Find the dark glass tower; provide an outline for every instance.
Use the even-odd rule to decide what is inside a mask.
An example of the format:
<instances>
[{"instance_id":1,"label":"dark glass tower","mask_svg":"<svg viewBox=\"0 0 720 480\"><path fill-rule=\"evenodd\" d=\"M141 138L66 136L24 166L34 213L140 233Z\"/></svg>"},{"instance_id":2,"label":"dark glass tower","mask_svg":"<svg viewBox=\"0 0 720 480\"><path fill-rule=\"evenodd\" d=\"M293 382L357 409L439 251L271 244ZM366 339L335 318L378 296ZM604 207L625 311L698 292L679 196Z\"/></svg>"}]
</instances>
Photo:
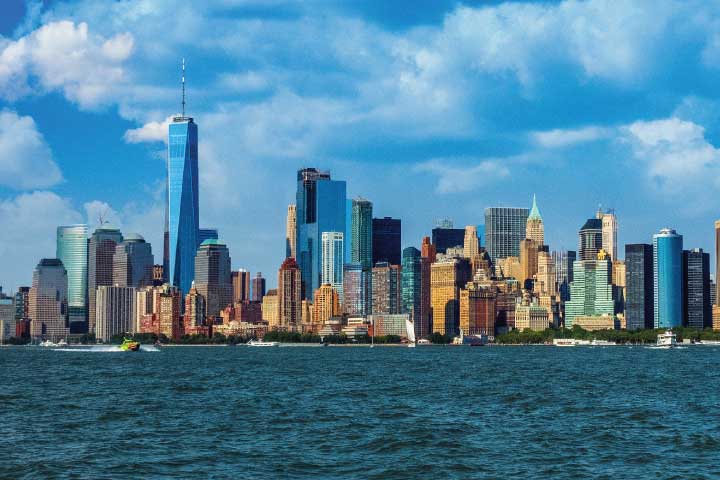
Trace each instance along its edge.
<instances>
[{"instance_id":1,"label":"dark glass tower","mask_svg":"<svg viewBox=\"0 0 720 480\"><path fill-rule=\"evenodd\" d=\"M103 225L95 230L89 241L88 254L88 332L95 333L96 308L96 295L97 287L102 286L113 286L114 257L117 244L123 241L123 237L119 229L108 225Z\"/></svg>"},{"instance_id":2,"label":"dark glass tower","mask_svg":"<svg viewBox=\"0 0 720 480\"><path fill-rule=\"evenodd\" d=\"M401 261L401 220L388 217L372 219L372 250L373 266L379 262L386 262L392 265L400 265Z\"/></svg>"},{"instance_id":3,"label":"dark glass tower","mask_svg":"<svg viewBox=\"0 0 720 480\"><path fill-rule=\"evenodd\" d=\"M596 260L598 252L602 249L602 220L593 218L587 220L580 230L579 233L579 260Z\"/></svg>"},{"instance_id":4,"label":"dark glass tower","mask_svg":"<svg viewBox=\"0 0 720 480\"><path fill-rule=\"evenodd\" d=\"M211 317L219 316L222 309L233 303L233 292L231 276L231 260L227 246L218 240L209 239L204 241L198 250L195 259L195 270L196 276L195 283L198 293L204 297L206 306L206 316Z\"/></svg>"},{"instance_id":5,"label":"dark glass tower","mask_svg":"<svg viewBox=\"0 0 720 480\"><path fill-rule=\"evenodd\" d=\"M625 248L626 282L625 314L627 331L646 328L653 328L654 317L653 258L653 246L648 244L626 244Z\"/></svg>"},{"instance_id":6,"label":"dark glass tower","mask_svg":"<svg viewBox=\"0 0 720 480\"><path fill-rule=\"evenodd\" d=\"M130 287L139 288L153 285L153 273L154 257L152 253L151 244L146 242L143 237L137 234L128 234L121 243L117 244L113 260L113 285L121 287Z\"/></svg>"},{"instance_id":7,"label":"dark glass tower","mask_svg":"<svg viewBox=\"0 0 720 480\"><path fill-rule=\"evenodd\" d=\"M712 326L712 316L710 294L710 255L699 248L683 251L683 325L693 328L700 329Z\"/></svg>"},{"instance_id":8,"label":"dark glass tower","mask_svg":"<svg viewBox=\"0 0 720 480\"><path fill-rule=\"evenodd\" d=\"M494 264L497 259L513 256L519 256L520 246L520 241L526 238L526 231L527 219L529 215L529 209L525 208L510 208L498 207L498 208L485 208L485 239L488 252Z\"/></svg>"},{"instance_id":9,"label":"dark glass tower","mask_svg":"<svg viewBox=\"0 0 720 480\"><path fill-rule=\"evenodd\" d=\"M436 248L436 253L440 253L445 254L448 248L461 247L464 245L465 229L447 228L441 227L437 227L432 230L432 243Z\"/></svg>"}]
</instances>

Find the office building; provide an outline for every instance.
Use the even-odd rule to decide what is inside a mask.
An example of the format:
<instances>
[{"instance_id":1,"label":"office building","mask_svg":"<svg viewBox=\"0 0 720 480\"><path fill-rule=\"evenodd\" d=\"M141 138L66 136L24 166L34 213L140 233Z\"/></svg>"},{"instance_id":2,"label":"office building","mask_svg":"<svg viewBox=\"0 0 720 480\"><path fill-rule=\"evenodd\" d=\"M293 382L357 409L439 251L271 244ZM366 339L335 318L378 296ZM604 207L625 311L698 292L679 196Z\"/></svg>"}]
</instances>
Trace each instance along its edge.
<instances>
[{"instance_id":1,"label":"office building","mask_svg":"<svg viewBox=\"0 0 720 480\"><path fill-rule=\"evenodd\" d=\"M167 185L167 253L167 270L165 274L169 283L179 288L181 296L187 293L195 276L194 270L196 253L199 246L199 201L198 170L198 128L193 119L184 115L175 117L169 125L168 138Z\"/></svg>"},{"instance_id":2,"label":"office building","mask_svg":"<svg viewBox=\"0 0 720 480\"><path fill-rule=\"evenodd\" d=\"M354 199L352 203L351 230L351 263L355 263L359 264L365 269L369 271L373 265L372 261L373 257L372 249L373 243L372 241L373 237L372 229L373 225L372 218L372 203L363 199Z\"/></svg>"},{"instance_id":3,"label":"office building","mask_svg":"<svg viewBox=\"0 0 720 480\"><path fill-rule=\"evenodd\" d=\"M344 264L343 283L343 306L345 313L351 316L365 316L370 314L372 310L372 283L371 278L372 274L371 270L366 269L358 263Z\"/></svg>"},{"instance_id":4,"label":"office building","mask_svg":"<svg viewBox=\"0 0 720 480\"><path fill-rule=\"evenodd\" d=\"M184 317L183 315L185 331L187 332L197 327L205 325L207 317L205 299L198 291L195 285L195 282L193 282L190 289L185 297Z\"/></svg>"},{"instance_id":5,"label":"office building","mask_svg":"<svg viewBox=\"0 0 720 480\"><path fill-rule=\"evenodd\" d=\"M589 260L591 261L596 259L599 251L602 249L602 220L593 218L587 220L585 224L581 228L579 232L579 260Z\"/></svg>"},{"instance_id":6,"label":"office building","mask_svg":"<svg viewBox=\"0 0 720 480\"><path fill-rule=\"evenodd\" d=\"M200 245L206 240L219 240L219 233L217 229L211 228L200 228L198 231L198 244Z\"/></svg>"},{"instance_id":7,"label":"office building","mask_svg":"<svg viewBox=\"0 0 720 480\"><path fill-rule=\"evenodd\" d=\"M386 262L380 262L373 267L372 272L372 314L394 314L401 313L402 306L401 297L401 278L400 265L392 265Z\"/></svg>"},{"instance_id":8,"label":"office building","mask_svg":"<svg viewBox=\"0 0 720 480\"><path fill-rule=\"evenodd\" d=\"M577 255L575 251L563 251L553 251L552 256L555 264L556 280L557 287L562 303L570 299L570 291L569 286L573 279L573 265L577 258Z\"/></svg>"},{"instance_id":9,"label":"office building","mask_svg":"<svg viewBox=\"0 0 720 480\"><path fill-rule=\"evenodd\" d=\"M549 315L547 309L534 302L524 302L517 305L515 309L515 329L522 331L528 329L535 331L542 331L550 327Z\"/></svg>"},{"instance_id":10,"label":"office building","mask_svg":"<svg viewBox=\"0 0 720 480\"><path fill-rule=\"evenodd\" d=\"M331 284L323 284L319 289L315 291L313 306L313 324L323 324L330 320L330 318L335 317L340 315L340 305L338 293Z\"/></svg>"},{"instance_id":11,"label":"office building","mask_svg":"<svg viewBox=\"0 0 720 480\"><path fill-rule=\"evenodd\" d=\"M471 268L469 263L466 259L451 258L431 264L431 303L433 319L433 331L443 334L457 335L459 328L459 308L460 290L470 279Z\"/></svg>"},{"instance_id":12,"label":"office building","mask_svg":"<svg viewBox=\"0 0 720 480\"><path fill-rule=\"evenodd\" d=\"M233 303L233 287L231 275L231 260L227 246L222 241L210 239L204 241L198 250L195 259L195 280L194 284L199 294L205 298L206 317L211 318L219 316L221 311Z\"/></svg>"},{"instance_id":13,"label":"office building","mask_svg":"<svg viewBox=\"0 0 720 480\"><path fill-rule=\"evenodd\" d=\"M69 332L69 327L67 301L67 292L68 284L67 273L60 259L41 259L33 273L32 287L29 293L29 316L31 320L30 333L33 338L47 338L53 340L64 338Z\"/></svg>"},{"instance_id":14,"label":"office building","mask_svg":"<svg viewBox=\"0 0 720 480\"><path fill-rule=\"evenodd\" d=\"M57 235L56 256L63 264L68 274L68 316L71 333L81 333L86 331L88 318L88 290L87 286L88 270L88 226L83 224L63 226L57 227Z\"/></svg>"},{"instance_id":15,"label":"office building","mask_svg":"<svg viewBox=\"0 0 720 480\"><path fill-rule=\"evenodd\" d=\"M625 321L627 330L634 330L654 327L654 297L653 246L649 244L625 244L625 280L626 284L625 301Z\"/></svg>"},{"instance_id":16,"label":"office building","mask_svg":"<svg viewBox=\"0 0 720 480\"><path fill-rule=\"evenodd\" d=\"M279 314L279 302L278 291L275 289L270 289L263 298L262 305L262 320L268 323L268 329L273 330L278 328L280 323Z\"/></svg>"},{"instance_id":17,"label":"office building","mask_svg":"<svg viewBox=\"0 0 720 480\"><path fill-rule=\"evenodd\" d=\"M479 254L479 242L477 228L476 226L466 226L465 231L463 249L463 255L465 258L472 259L475 255Z\"/></svg>"},{"instance_id":18,"label":"office building","mask_svg":"<svg viewBox=\"0 0 720 480\"><path fill-rule=\"evenodd\" d=\"M576 260L573 265L573 280L570 285L570 298L565 305L565 328L572 328L575 318L581 316L601 316L605 315L614 316L615 312L615 300L613 296L611 262L608 255L601 249L595 260Z\"/></svg>"},{"instance_id":19,"label":"office building","mask_svg":"<svg viewBox=\"0 0 720 480\"><path fill-rule=\"evenodd\" d=\"M344 232L346 216L346 182L332 180L329 172L322 172L313 168L298 170L297 177L296 210L297 250L296 262L300 269L302 278L301 295L303 299L310 299L314 291L320 286L321 270L321 232Z\"/></svg>"},{"instance_id":20,"label":"office building","mask_svg":"<svg viewBox=\"0 0 720 480\"><path fill-rule=\"evenodd\" d=\"M386 262L395 265L400 265L401 261L401 220L388 217L382 218L372 218L372 265L381 262Z\"/></svg>"},{"instance_id":21,"label":"office building","mask_svg":"<svg viewBox=\"0 0 720 480\"><path fill-rule=\"evenodd\" d=\"M141 288L147 286L153 285L153 274L154 258L150 244L146 242L142 236L137 234L129 234L124 237L123 241L116 245L115 252L113 256L113 285L121 287L128 287Z\"/></svg>"},{"instance_id":22,"label":"office building","mask_svg":"<svg viewBox=\"0 0 720 480\"><path fill-rule=\"evenodd\" d=\"M533 240L527 238L520 241L520 254L519 258L520 264L520 276L516 278L520 281L523 288L530 288L538 271L538 244Z\"/></svg>"},{"instance_id":23,"label":"office building","mask_svg":"<svg viewBox=\"0 0 720 480\"><path fill-rule=\"evenodd\" d=\"M88 288L88 333L95 334L96 291L99 286L113 286L114 257L117 245L123 241L123 237L118 228L105 224L97 228L90 238L88 249L88 278L87 282Z\"/></svg>"},{"instance_id":24,"label":"office building","mask_svg":"<svg viewBox=\"0 0 720 480\"><path fill-rule=\"evenodd\" d=\"M408 314L373 314L368 317L368 321L372 327L375 336L381 337L386 336L395 336L403 338L407 338L407 330L406 323L409 317Z\"/></svg>"},{"instance_id":25,"label":"office building","mask_svg":"<svg viewBox=\"0 0 720 480\"><path fill-rule=\"evenodd\" d=\"M344 245L344 232L322 232L322 239L321 278L321 284L330 284L341 298L343 294L343 279L344 257L345 250Z\"/></svg>"},{"instance_id":26,"label":"office building","mask_svg":"<svg viewBox=\"0 0 720 480\"><path fill-rule=\"evenodd\" d=\"M430 276L430 260L422 256L420 251L414 247L408 247L403 250L403 257L401 267L401 291L402 313L408 313L414 325L416 338L421 338L431 334Z\"/></svg>"},{"instance_id":27,"label":"office building","mask_svg":"<svg viewBox=\"0 0 720 480\"><path fill-rule=\"evenodd\" d=\"M691 328L702 329L712 327L712 308L710 296L710 261L709 254L704 252L700 247L695 249L683 251L683 325Z\"/></svg>"},{"instance_id":28,"label":"office building","mask_svg":"<svg viewBox=\"0 0 720 480\"><path fill-rule=\"evenodd\" d=\"M14 297L7 297L0 294L0 344L4 344L11 338L16 336L15 303Z\"/></svg>"},{"instance_id":29,"label":"office building","mask_svg":"<svg viewBox=\"0 0 720 480\"><path fill-rule=\"evenodd\" d=\"M250 300L251 292L251 287L250 272L244 269L240 269L237 271L231 271L232 295L232 303L237 303Z\"/></svg>"},{"instance_id":30,"label":"office building","mask_svg":"<svg viewBox=\"0 0 720 480\"><path fill-rule=\"evenodd\" d=\"M436 253L446 254L448 249L456 247L464 248L465 236L465 229L458 229L454 228L451 220L445 220L432 229L432 244L434 247Z\"/></svg>"},{"instance_id":31,"label":"office building","mask_svg":"<svg viewBox=\"0 0 720 480\"><path fill-rule=\"evenodd\" d=\"M654 328L670 328L682 325L683 316L682 299L683 285L682 262L683 238L672 229L666 228L653 236L653 262L654 284Z\"/></svg>"},{"instance_id":32,"label":"office building","mask_svg":"<svg viewBox=\"0 0 720 480\"><path fill-rule=\"evenodd\" d=\"M527 208L516 208L494 207L496 208L485 208L485 234L486 248L494 264L499 258L515 257L519 257L519 251L520 241L526 238L526 228L529 211Z\"/></svg>"},{"instance_id":33,"label":"office building","mask_svg":"<svg viewBox=\"0 0 720 480\"><path fill-rule=\"evenodd\" d=\"M14 298L15 308L15 320L21 320L29 318L29 297L30 287L25 286L21 286L15 294Z\"/></svg>"},{"instance_id":34,"label":"office building","mask_svg":"<svg viewBox=\"0 0 720 480\"><path fill-rule=\"evenodd\" d=\"M611 256L611 260L614 261L619 260L618 255L617 237L618 229L618 224L614 209L608 210L604 213L600 208L596 215L597 219L601 220L602 226L602 248Z\"/></svg>"},{"instance_id":35,"label":"office building","mask_svg":"<svg viewBox=\"0 0 720 480\"><path fill-rule=\"evenodd\" d=\"M421 252L421 256L428 259L429 263L434 263L436 260L436 251L435 246L431 243L430 238L426 236L422 238Z\"/></svg>"},{"instance_id":36,"label":"office building","mask_svg":"<svg viewBox=\"0 0 720 480\"><path fill-rule=\"evenodd\" d=\"M136 289L132 287L118 286L100 286L97 288L96 305L96 338L104 342L108 342L116 335L134 334L136 326L135 316L136 314Z\"/></svg>"},{"instance_id":37,"label":"office building","mask_svg":"<svg viewBox=\"0 0 720 480\"><path fill-rule=\"evenodd\" d=\"M488 285L482 285L478 282L473 281L466 284L465 288L460 291L460 327L465 335L484 335L493 337L495 333L497 289Z\"/></svg>"},{"instance_id":38,"label":"office building","mask_svg":"<svg viewBox=\"0 0 720 480\"><path fill-rule=\"evenodd\" d=\"M182 299L180 290L176 287L166 284L158 288L159 292L156 296L157 305L156 308L156 313L158 329L158 334L166 336L168 338L178 340L182 332L181 317Z\"/></svg>"},{"instance_id":39,"label":"office building","mask_svg":"<svg viewBox=\"0 0 720 480\"><path fill-rule=\"evenodd\" d=\"M544 245L544 224L536 202L536 196L533 194L533 204L527 219L526 226L526 238L534 241L539 246Z\"/></svg>"},{"instance_id":40,"label":"office building","mask_svg":"<svg viewBox=\"0 0 720 480\"><path fill-rule=\"evenodd\" d=\"M541 246L537 255L537 269L536 280L534 286L534 291L539 295L544 295L555 296L557 293L557 274L555 268L555 261L549 252L547 246Z\"/></svg>"},{"instance_id":41,"label":"office building","mask_svg":"<svg viewBox=\"0 0 720 480\"><path fill-rule=\"evenodd\" d=\"M301 283L302 279L300 269L294 258L290 257L284 261L279 270L278 287L279 327L293 331L301 324L301 304L302 300L301 295Z\"/></svg>"},{"instance_id":42,"label":"office building","mask_svg":"<svg viewBox=\"0 0 720 480\"><path fill-rule=\"evenodd\" d=\"M286 258L291 257L296 259L297 252L296 248L297 236L296 209L296 205L292 204L288 205L286 219Z\"/></svg>"},{"instance_id":43,"label":"office building","mask_svg":"<svg viewBox=\"0 0 720 480\"><path fill-rule=\"evenodd\" d=\"M252 289L251 300L254 302L261 302L266 292L266 279L263 277L261 272L257 272L256 277L252 279Z\"/></svg>"}]
</instances>

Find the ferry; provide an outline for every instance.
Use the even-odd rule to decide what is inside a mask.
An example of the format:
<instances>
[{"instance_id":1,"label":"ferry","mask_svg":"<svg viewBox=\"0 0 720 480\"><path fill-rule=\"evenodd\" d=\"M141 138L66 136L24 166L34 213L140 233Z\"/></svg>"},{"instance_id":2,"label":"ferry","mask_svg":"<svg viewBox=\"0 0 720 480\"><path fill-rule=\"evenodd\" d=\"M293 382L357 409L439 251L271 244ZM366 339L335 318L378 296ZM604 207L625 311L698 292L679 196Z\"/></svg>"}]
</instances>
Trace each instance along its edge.
<instances>
[{"instance_id":1,"label":"ferry","mask_svg":"<svg viewBox=\"0 0 720 480\"><path fill-rule=\"evenodd\" d=\"M571 338L557 338L553 339L553 346L564 347L575 347L577 344L576 340Z\"/></svg>"},{"instance_id":2,"label":"ferry","mask_svg":"<svg viewBox=\"0 0 720 480\"><path fill-rule=\"evenodd\" d=\"M612 341L600 340L595 339L591 341L590 345L593 346L616 346L617 344L618 343Z\"/></svg>"},{"instance_id":3,"label":"ferry","mask_svg":"<svg viewBox=\"0 0 720 480\"><path fill-rule=\"evenodd\" d=\"M273 341L265 342L267 341L257 340L249 340L246 345L252 347L277 347L279 346L279 342Z\"/></svg>"},{"instance_id":4,"label":"ferry","mask_svg":"<svg viewBox=\"0 0 720 480\"><path fill-rule=\"evenodd\" d=\"M672 331L668 330L657 336L657 341L655 346L651 346L650 348L664 349L677 348L678 344L677 345L676 335Z\"/></svg>"}]
</instances>

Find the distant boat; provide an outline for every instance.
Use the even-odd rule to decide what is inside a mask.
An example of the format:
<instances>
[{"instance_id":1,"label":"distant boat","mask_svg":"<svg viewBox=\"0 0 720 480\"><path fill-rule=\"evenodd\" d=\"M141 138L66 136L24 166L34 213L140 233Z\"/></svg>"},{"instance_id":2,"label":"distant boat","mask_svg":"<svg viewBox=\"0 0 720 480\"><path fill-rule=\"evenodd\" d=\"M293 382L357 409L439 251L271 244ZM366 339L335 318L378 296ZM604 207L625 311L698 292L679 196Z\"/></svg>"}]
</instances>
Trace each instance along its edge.
<instances>
[{"instance_id":1,"label":"distant boat","mask_svg":"<svg viewBox=\"0 0 720 480\"><path fill-rule=\"evenodd\" d=\"M124 337L124 339L121 345L119 346L120 350L125 351L139 351L140 347L140 343L131 339Z\"/></svg>"},{"instance_id":2,"label":"distant boat","mask_svg":"<svg viewBox=\"0 0 720 480\"><path fill-rule=\"evenodd\" d=\"M617 344L616 342L603 340L593 339L590 344L592 346L616 346Z\"/></svg>"},{"instance_id":3,"label":"distant boat","mask_svg":"<svg viewBox=\"0 0 720 480\"><path fill-rule=\"evenodd\" d=\"M408 341L408 347L411 348L415 348L416 344L416 340L414 327L414 323L409 320L407 317L406 322L406 329Z\"/></svg>"},{"instance_id":4,"label":"distant boat","mask_svg":"<svg viewBox=\"0 0 720 480\"><path fill-rule=\"evenodd\" d=\"M666 330L665 332L658 335L657 338L656 345L650 347L648 348L661 349L665 349L676 348L678 347L677 343L676 336L672 331Z\"/></svg>"},{"instance_id":5,"label":"distant boat","mask_svg":"<svg viewBox=\"0 0 720 480\"><path fill-rule=\"evenodd\" d=\"M553 339L553 346L564 347L575 347L577 344L576 340L571 338L557 338Z\"/></svg>"},{"instance_id":6,"label":"distant boat","mask_svg":"<svg viewBox=\"0 0 720 480\"><path fill-rule=\"evenodd\" d=\"M246 345L252 347L277 347L279 346L279 342L269 341L268 342L260 340L249 340Z\"/></svg>"},{"instance_id":7,"label":"distant boat","mask_svg":"<svg viewBox=\"0 0 720 480\"><path fill-rule=\"evenodd\" d=\"M47 339L39 344L39 346L44 347L56 347L60 346L58 344L51 341L52 340Z\"/></svg>"}]
</instances>

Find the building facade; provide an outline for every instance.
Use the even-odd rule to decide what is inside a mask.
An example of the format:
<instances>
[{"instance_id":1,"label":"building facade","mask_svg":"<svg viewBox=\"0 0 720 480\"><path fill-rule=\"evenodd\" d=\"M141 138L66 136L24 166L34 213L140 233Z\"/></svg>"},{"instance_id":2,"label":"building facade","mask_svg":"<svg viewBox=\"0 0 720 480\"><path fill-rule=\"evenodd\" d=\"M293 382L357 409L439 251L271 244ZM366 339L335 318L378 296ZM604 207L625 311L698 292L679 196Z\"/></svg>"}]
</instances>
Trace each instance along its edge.
<instances>
[{"instance_id":1,"label":"building facade","mask_svg":"<svg viewBox=\"0 0 720 480\"><path fill-rule=\"evenodd\" d=\"M699 248L683 251L683 325L691 328L702 329L712 327L712 309L710 297L710 255Z\"/></svg>"},{"instance_id":2,"label":"building facade","mask_svg":"<svg viewBox=\"0 0 720 480\"><path fill-rule=\"evenodd\" d=\"M593 218L587 220L585 224L581 228L579 232L579 260L595 260L599 252L602 248L602 220Z\"/></svg>"},{"instance_id":3,"label":"building facade","mask_svg":"<svg viewBox=\"0 0 720 480\"><path fill-rule=\"evenodd\" d=\"M331 284L323 284L319 289L315 291L313 306L313 324L323 324L329 321L333 317L340 315L340 305L338 293Z\"/></svg>"},{"instance_id":4,"label":"building facade","mask_svg":"<svg viewBox=\"0 0 720 480\"><path fill-rule=\"evenodd\" d=\"M670 328L682 325L683 312L682 301L683 284L682 263L683 237L673 229L665 228L653 236L653 248L654 298L654 328Z\"/></svg>"},{"instance_id":5,"label":"building facade","mask_svg":"<svg viewBox=\"0 0 720 480\"><path fill-rule=\"evenodd\" d=\"M195 259L195 280L194 284L199 294L205 298L206 316L210 318L219 316L221 311L233 303L233 288L231 276L231 260L227 246L220 240L205 240L198 250Z\"/></svg>"},{"instance_id":6,"label":"building facade","mask_svg":"<svg viewBox=\"0 0 720 480\"><path fill-rule=\"evenodd\" d=\"M372 218L372 265L381 262L385 262L398 266L401 262L401 220L389 217L382 218Z\"/></svg>"},{"instance_id":7,"label":"building facade","mask_svg":"<svg viewBox=\"0 0 720 480\"><path fill-rule=\"evenodd\" d=\"M574 279L570 286L570 298L565 305L565 328L572 328L575 318L581 316L600 316L604 315L615 316L615 301L613 297L611 261L606 253L602 249L595 260L579 260L574 262L573 269Z\"/></svg>"},{"instance_id":8,"label":"building facade","mask_svg":"<svg viewBox=\"0 0 720 480\"><path fill-rule=\"evenodd\" d=\"M372 270L372 314L400 314L402 309L401 290L401 272L400 265L392 265L386 262L379 262Z\"/></svg>"},{"instance_id":9,"label":"building facade","mask_svg":"<svg viewBox=\"0 0 720 480\"><path fill-rule=\"evenodd\" d=\"M46 338L57 340L66 336L69 332L69 324L67 302L67 292L68 284L67 273L60 259L42 259L34 270L32 286L29 292L29 299L30 335L35 338Z\"/></svg>"},{"instance_id":10,"label":"building facade","mask_svg":"<svg viewBox=\"0 0 720 480\"><path fill-rule=\"evenodd\" d=\"M150 244L146 242L144 238L137 234L129 234L124 237L123 241L116 245L115 252L113 256L113 285L124 287L142 288L143 287L153 285L153 274L154 258Z\"/></svg>"},{"instance_id":11,"label":"building facade","mask_svg":"<svg viewBox=\"0 0 720 480\"><path fill-rule=\"evenodd\" d=\"M459 305L460 295L460 290L470 279L470 263L465 259L451 258L431 264L431 303L433 319L433 331L442 334L456 335L459 331L460 311Z\"/></svg>"},{"instance_id":12,"label":"building facade","mask_svg":"<svg viewBox=\"0 0 720 480\"><path fill-rule=\"evenodd\" d=\"M88 268L88 227L84 224L61 226L57 227L57 237L56 256L63 264L68 274L68 308L69 326L72 333L81 333L86 331L88 319L88 290L87 286Z\"/></svg>"},{"instance_id":13,"label":"building facade","mask_svg":"<svg viewBox=\"0 0 720 480\"><path fill-rule=\"evenodd\" d=\"M520 241L526 238L526 228L529 211L527 208L516 208L494 207L485 209L485 240L487 250L494 264L497 259L514 256L519 258L519 251Z\"/></svg>"},{"instance_id":14,"label":"building facade","mask_svg":"<svg viewBox=\"0 0 720 480\"><path fill-rule=\"evenodd\" d=\"M442 224L433 229L431 233L432 237L432 244L435 249L435 253L445 254L449 248L459 247L463 249L465 238L465 229L457 229L452 227L452 222L448 221L449 223Z\"/></svg>"},{"instance_id":15,"label":"building facade","mask_svg":"<svg viewBox=\"0 0 720 480\"><path fill-rule=\"evenodd\" d=\"M625 244L626 291L625 300L625 318L627 330L635 330L654 327L654 295L653 246L649 244Z\"/></svg>"},{"instance_id":16,"label":"building facade","mask_svg":"<svg viewBox=\"0 0 720 480\"><path fill-rule=\"evenodd\" d=\"M351 229L351 255L350 262L359 264L365 269L369 271L372 267L373 254L372 249L373 244L372 221L372 211L373 207L372 203L364 199L353 199L352 204Z\"/></svg>"},{"instance_id":17,"label":"building facade","mask_svg":"<svg viewBox=\"0 0 720 480\"><path fill-rule=\"evenodd\" d=\"M321 279L322 285L330 284L342 299L343 294L343 274L345 249L344 244L344 232L322 232L322 239Z\"/></svg>"},{"instance_id":18,"label":"building facade","mask_svg":"<svg viewBox=\"0 0 720 480\"><path fill-rule=\"evenodd\" d=\"M536 202L536 196L533 194L533 200L532 207L528 216L526 224L526 238L534 241L539 246L545 244L544 239L544 224Z\"/></svg>"},{"instance_id":19,"label":"building facade","mask_svg":"<svg viewBox=\"0 0 720 480\"><path fill-rule=\"evenodd\" d=\"M358 262L344 265L343 288L343 307L346 314L359 317L369 315L372 311L372 271L364 268Z\"/></svg>"},{"instance_id":20,"label":"building facade","mask_svg":"<svg viewBox=\"0 0 720 480\"><path fill-rule=\"evenodd\" d=\"M465 229L463 249L463 255L465 258L472 259L475 255L479 254L479 242L477 228L476 226L466 226Z\"/></svg>"},{"instance_id":21,"label":"building facade","mask_svg":"<svg viewBox=\"0 0 720 480\"><path fill-rule=\"evenodd\" d=\"M297 252L296 248L297 236L296 209L296 205L292 204L288 206L286 220L286 258L291 257L296 259Z\"/></svg>"},{"instance_id":22,"label":"building facade","mask_svg":"<svg viewBox=\"0 0 720 480\"><path fill-rule=\"evenodd\" d=\"M237 303L250 300L251 292L251 287L250 272L244 269L240 269L236 271L232 271L231 275L232 291L232 302Z\"/></svg>"},{"instance_id":23,"label":"building facade","mask_svg":"<svg viewBox=\"0 0 720 480\"><path fill-rule=\"evenodd\" d=\"M301 293L301 282L302 280L300 268L292 257L285 259L279 270L278 292L279 326L284 329L293 330L297 328L302 322L302 317L301 304L302 300Z\"/></svg>"},{"instance_id":24,"label":"building facade","mask_svg":"<svg viewBox=\"0 0 720 480\"><path fill-rule=\"evenodd\" d=\"M252 279L252 288L251 301L256 302L261 302L266 292L266 279L263 277L261 272L257 272L255 278Z\"/></svg>"},{"instance_id":25,"label":"building facade","mask_svg":"<svg viewBox=\"0 0 720 480\"><path fill-rule=\"evenodd\" d=\"M101 286L97 288L96 307L96 338L105 342L110 341L114 335L134 334L136 327L136 289L132 287L110 286Z\"/></svg>"},{"instance_id":26,"label":"building facade","mask_svg":"<svg viewBox=\"0 0 720 480\"><path fill-rule=\"evenodd\" d=\"M117 245L123 241L123 237L119 229L106 224L96 229L90 239L88 249L88 317L89 319L87 331L91 334L95 332L96 298L96 289L100 286L113 286L114 257Z\"/></svg>"}]
</instances>

